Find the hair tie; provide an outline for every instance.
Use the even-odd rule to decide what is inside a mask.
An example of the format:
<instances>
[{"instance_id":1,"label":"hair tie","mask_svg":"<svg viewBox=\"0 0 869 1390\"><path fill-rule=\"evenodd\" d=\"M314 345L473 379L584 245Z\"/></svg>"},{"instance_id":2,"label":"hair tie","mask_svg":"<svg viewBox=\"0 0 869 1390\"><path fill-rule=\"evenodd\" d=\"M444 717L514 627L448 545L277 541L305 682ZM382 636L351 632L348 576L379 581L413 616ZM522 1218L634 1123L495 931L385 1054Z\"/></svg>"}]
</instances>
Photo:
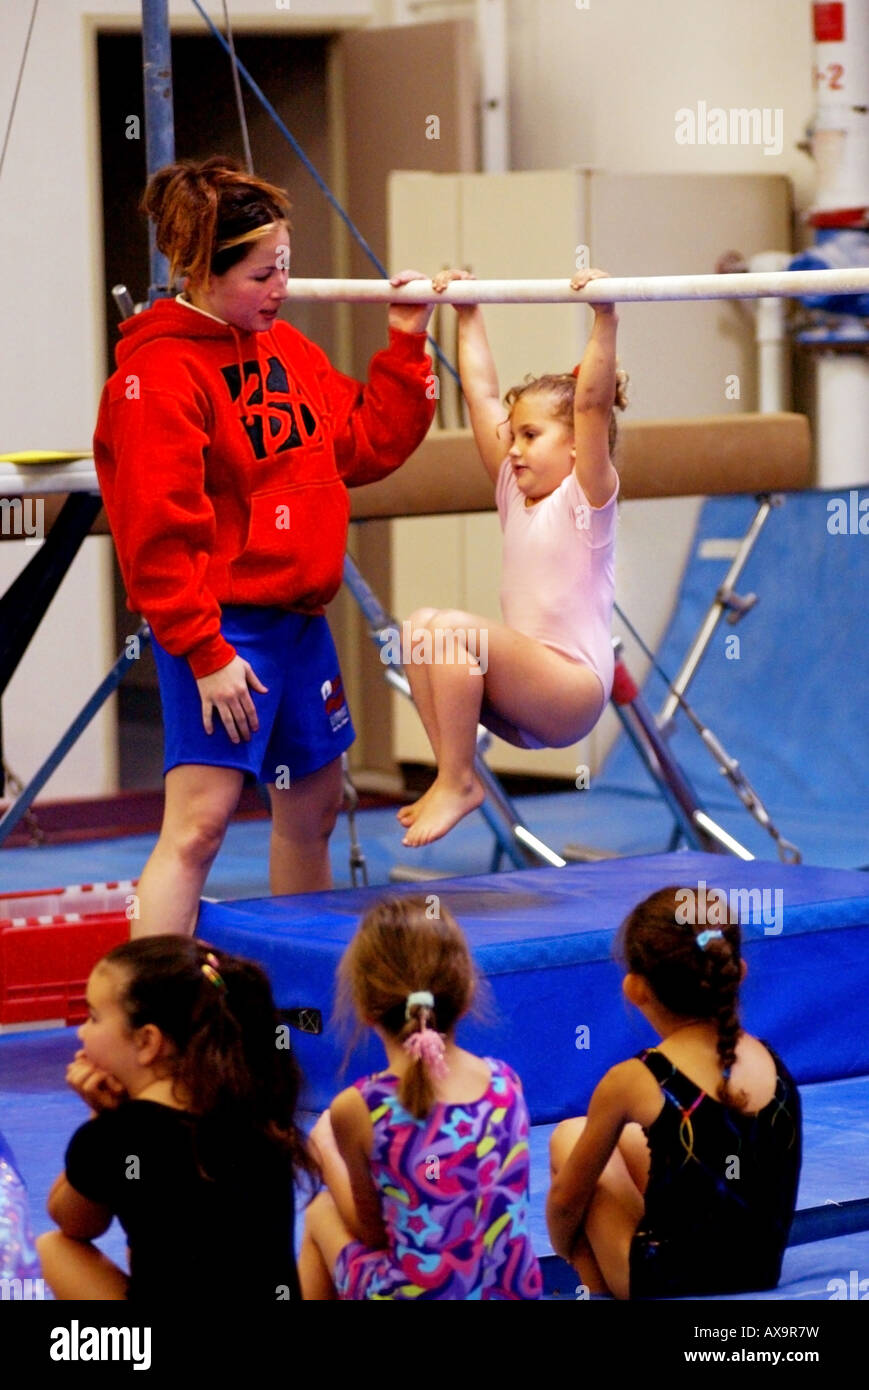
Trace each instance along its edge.
<instances>
[{"instance_id":1,"label":"hair tie","mask_svg":"<svg viewBox=\"0 0 869 1390\"><path fill-rule=\"evenodd\" d=\"M438 1032L423 1025L421 1029L410 1034L403 1044L403 1048L415 1060L419 1060L428 1068L434 1079L442 1079L447 1075L448 1069L445 1062L445 1050L443 1040Z\"/></svg>"},{"instance_id":2,"label":"hair tie","mask_svg":"<svg viewBox=\"0 0 869 1390\"><path fill-rule=\"evenodd\" d=\"M435 1079L441 1079L446 1076L448 1070L445 1061L445 1050L442 1036L435 1030L429 1028L424 1018L420 1022L420 1028L409 1035L403 1042L403 1048L413 1059L421 1061L429 1070ZM412 1009L417 1006L434 1011L435 1002L433 994L429 991L416 991L408 994L406 1002L406 1019L410 1021Z\"/></svg>"},{"instance_id":3,"label":"hair tie","mask_svg":"<svg viewBox=\"0 0 869 1390\"><path fill-rule=\"evenodd\" d=\"M201 965L201 970L206 979L221 991L225 991L226 987L225 982L219 972L218 968L219 962L214 953L210 952L206 955L205 960Z\"/></svg>"},{"instance_id":4,"label":"hair tie","mask_svg":"<svg viewBox=\"0 0 869 1390\"><path fill-rule=\"evenodd\" d=\"M705 950L713 939L723 939L723 932L719 929L707 929L695 937L696 943L700 949Z\"/></svg>"},{"instance_id":5,"label":"hair tie","mask_svg":"<svg viewBox=\"0 0 869 1390\"><path fill-rule=\"evenodd\" d=\"M570 373L571 377L578 378L579 372L580 374L581 363L575 366Z\"/></svg>"},{"instance_id":6,"label":"hair tie","mask_svg":"<svg viewBox=\"0 0 869 1390\"><path fill-rule=\"evenodd\" d=\"M433 994L429 991L418 991L407 994L405 1017L408 1022L411 1017L411 1010L416 1006L422 1006L434 1011L435 1003Z\"/></svg>"}]
</instances>

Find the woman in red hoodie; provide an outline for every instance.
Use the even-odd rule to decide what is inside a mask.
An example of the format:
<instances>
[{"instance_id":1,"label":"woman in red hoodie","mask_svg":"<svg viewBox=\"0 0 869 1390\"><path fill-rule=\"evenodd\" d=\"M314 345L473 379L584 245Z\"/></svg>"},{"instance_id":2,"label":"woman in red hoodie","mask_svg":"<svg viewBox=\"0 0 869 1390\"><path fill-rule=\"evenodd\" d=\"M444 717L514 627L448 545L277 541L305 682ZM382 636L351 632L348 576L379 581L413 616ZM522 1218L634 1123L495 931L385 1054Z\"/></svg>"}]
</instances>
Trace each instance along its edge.
<instances>
[{"instance_id":1,"label":"woman in red hoodie","mask_svg":"<svg viewBox=\"0 0 869 1390\"><path fill-rule=\"evenodd\" d=\"M364 385L333 369L323 352L277 315L285 298L289 257L288 201L282 191L221 158L170 165L151 178L142 204L155 223L157 245L169 258L171 282L183 276L186 289L122 323L116 370L104 389L94 441L95 462L131 609L144 615L151 627L164 713L165 810L160 837L140 879L135 935L194 931L202 888L238 800L246 771L268 784L272 810L270 881L272 893L315 891L331 886L328 844L343 794L340 757L354 737L324 608L340 586L349 515L347 487L375 481L396 469L424 438L434 411L430 358L424 352L428 306L389 306L389 347L374 356ZM405 271L392 284L416 277Z\"/></svg>"}]
</instances>

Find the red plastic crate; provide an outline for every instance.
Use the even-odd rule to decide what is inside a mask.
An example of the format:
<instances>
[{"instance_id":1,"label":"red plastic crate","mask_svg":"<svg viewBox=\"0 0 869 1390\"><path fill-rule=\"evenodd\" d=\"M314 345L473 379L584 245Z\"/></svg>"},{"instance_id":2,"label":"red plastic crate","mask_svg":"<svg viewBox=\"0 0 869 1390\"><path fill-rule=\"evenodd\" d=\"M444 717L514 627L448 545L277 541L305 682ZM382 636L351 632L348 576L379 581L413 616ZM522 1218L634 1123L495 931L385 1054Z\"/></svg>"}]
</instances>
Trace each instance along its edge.
<instances>
[{"instance_id":1,"label":"red plastic crate","mask_svg":"<svg viewBox=\"0 0 869 1390\"><path fill-rule=\"evenodd\" d=\"M86 1016L85 989L92 965L114 946L129 938L130 924L128 909L137 881L128 881L0 894L0 1025L63 1019L68 1024L80 1023Z\"/></svg>"}]
</instances>

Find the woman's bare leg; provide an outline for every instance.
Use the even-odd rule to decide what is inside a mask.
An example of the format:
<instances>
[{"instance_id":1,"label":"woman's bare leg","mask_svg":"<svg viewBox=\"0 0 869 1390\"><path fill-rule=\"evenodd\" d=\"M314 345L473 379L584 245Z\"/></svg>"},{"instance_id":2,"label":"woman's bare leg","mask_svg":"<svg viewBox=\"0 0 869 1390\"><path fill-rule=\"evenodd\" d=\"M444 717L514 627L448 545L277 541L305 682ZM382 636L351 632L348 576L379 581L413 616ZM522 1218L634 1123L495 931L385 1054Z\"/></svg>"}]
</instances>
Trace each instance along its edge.
<instances>
[{"instance_id":1,"label":"woman's bare leg","mask_svg":"<svg viewBox=\"0 0 869 1390\"><path fill-rule=\"evenodd\" d=\"M268 784L272 811L272 828L270 848L270 892L275 895L322 891L332 887L329 841L343 800L343 778L341 757L283 789Z\"/></svg>"},{"instance_id":2,"label":"woman's bare leg","mask_svg":"<svg viewBox=\"0 0 869 1390\"><path fill-rule=\"evenodd\" d=\"M435 640L431 643L434 657L425 669L429 686L418 686L430 703L439 749L436 782L402 822L409 825L403 843L410 846L423 845L442 836L483 800L483 790L475 775L476 733L483 697L497 714L552 748L566 746L586 735L599 718L603 697L599 680L589 668L571 661L530 638L475 615L456 611L439 611L427 622L434 639L442 634L441 657Z\"/></svg>"},{"instance_id":3,"label":"woman's bare leg","mask_svg":"<svg viewBox=\"0 0 869 1390\"><path fill-rule=\"evenodd\" d=\"M139 916L132 919L131 937L161 934L191 935L195 929L202 889L238 801L243 782L243 773L234 769L187 764L177 766L166 773L164 815L159 839L140 877L137 891Z\"/></svg>"},{"instance_id":4,"label":"woman's bare leg","mask_svg":"<svg viewBox=\"0 0 869 1390\"><path fill-rule=\"evenodd\" d=\"M36 1241L44 1278L58 1300L113 1301L126 1300L128 1276L92 1243L73 1239L56 1230L39 1236Z\"/></svg>"}]
</instances>

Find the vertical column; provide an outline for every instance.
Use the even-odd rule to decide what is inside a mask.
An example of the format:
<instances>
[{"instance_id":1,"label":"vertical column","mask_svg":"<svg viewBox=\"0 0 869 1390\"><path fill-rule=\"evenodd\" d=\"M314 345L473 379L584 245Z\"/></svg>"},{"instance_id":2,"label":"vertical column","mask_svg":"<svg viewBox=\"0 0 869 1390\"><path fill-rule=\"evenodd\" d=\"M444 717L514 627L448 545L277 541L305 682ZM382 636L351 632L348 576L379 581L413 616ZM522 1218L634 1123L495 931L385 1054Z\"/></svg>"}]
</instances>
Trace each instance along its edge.
<instances>
[{"instance_id":1,"label":"vertical column","mask_svg":"<svg viewBox=\"0 0 869 1390\"><path fill-rule=\"evenodd\" d=\"M175 157L171 49L168 0L142 0L143 74L147 173L149 178L158 169L173 162ZM149 304L168 291L168 261L156 246L154 229L152 224L149 228L149 249L150 271Z\"/></svg>"}]
</instances>

